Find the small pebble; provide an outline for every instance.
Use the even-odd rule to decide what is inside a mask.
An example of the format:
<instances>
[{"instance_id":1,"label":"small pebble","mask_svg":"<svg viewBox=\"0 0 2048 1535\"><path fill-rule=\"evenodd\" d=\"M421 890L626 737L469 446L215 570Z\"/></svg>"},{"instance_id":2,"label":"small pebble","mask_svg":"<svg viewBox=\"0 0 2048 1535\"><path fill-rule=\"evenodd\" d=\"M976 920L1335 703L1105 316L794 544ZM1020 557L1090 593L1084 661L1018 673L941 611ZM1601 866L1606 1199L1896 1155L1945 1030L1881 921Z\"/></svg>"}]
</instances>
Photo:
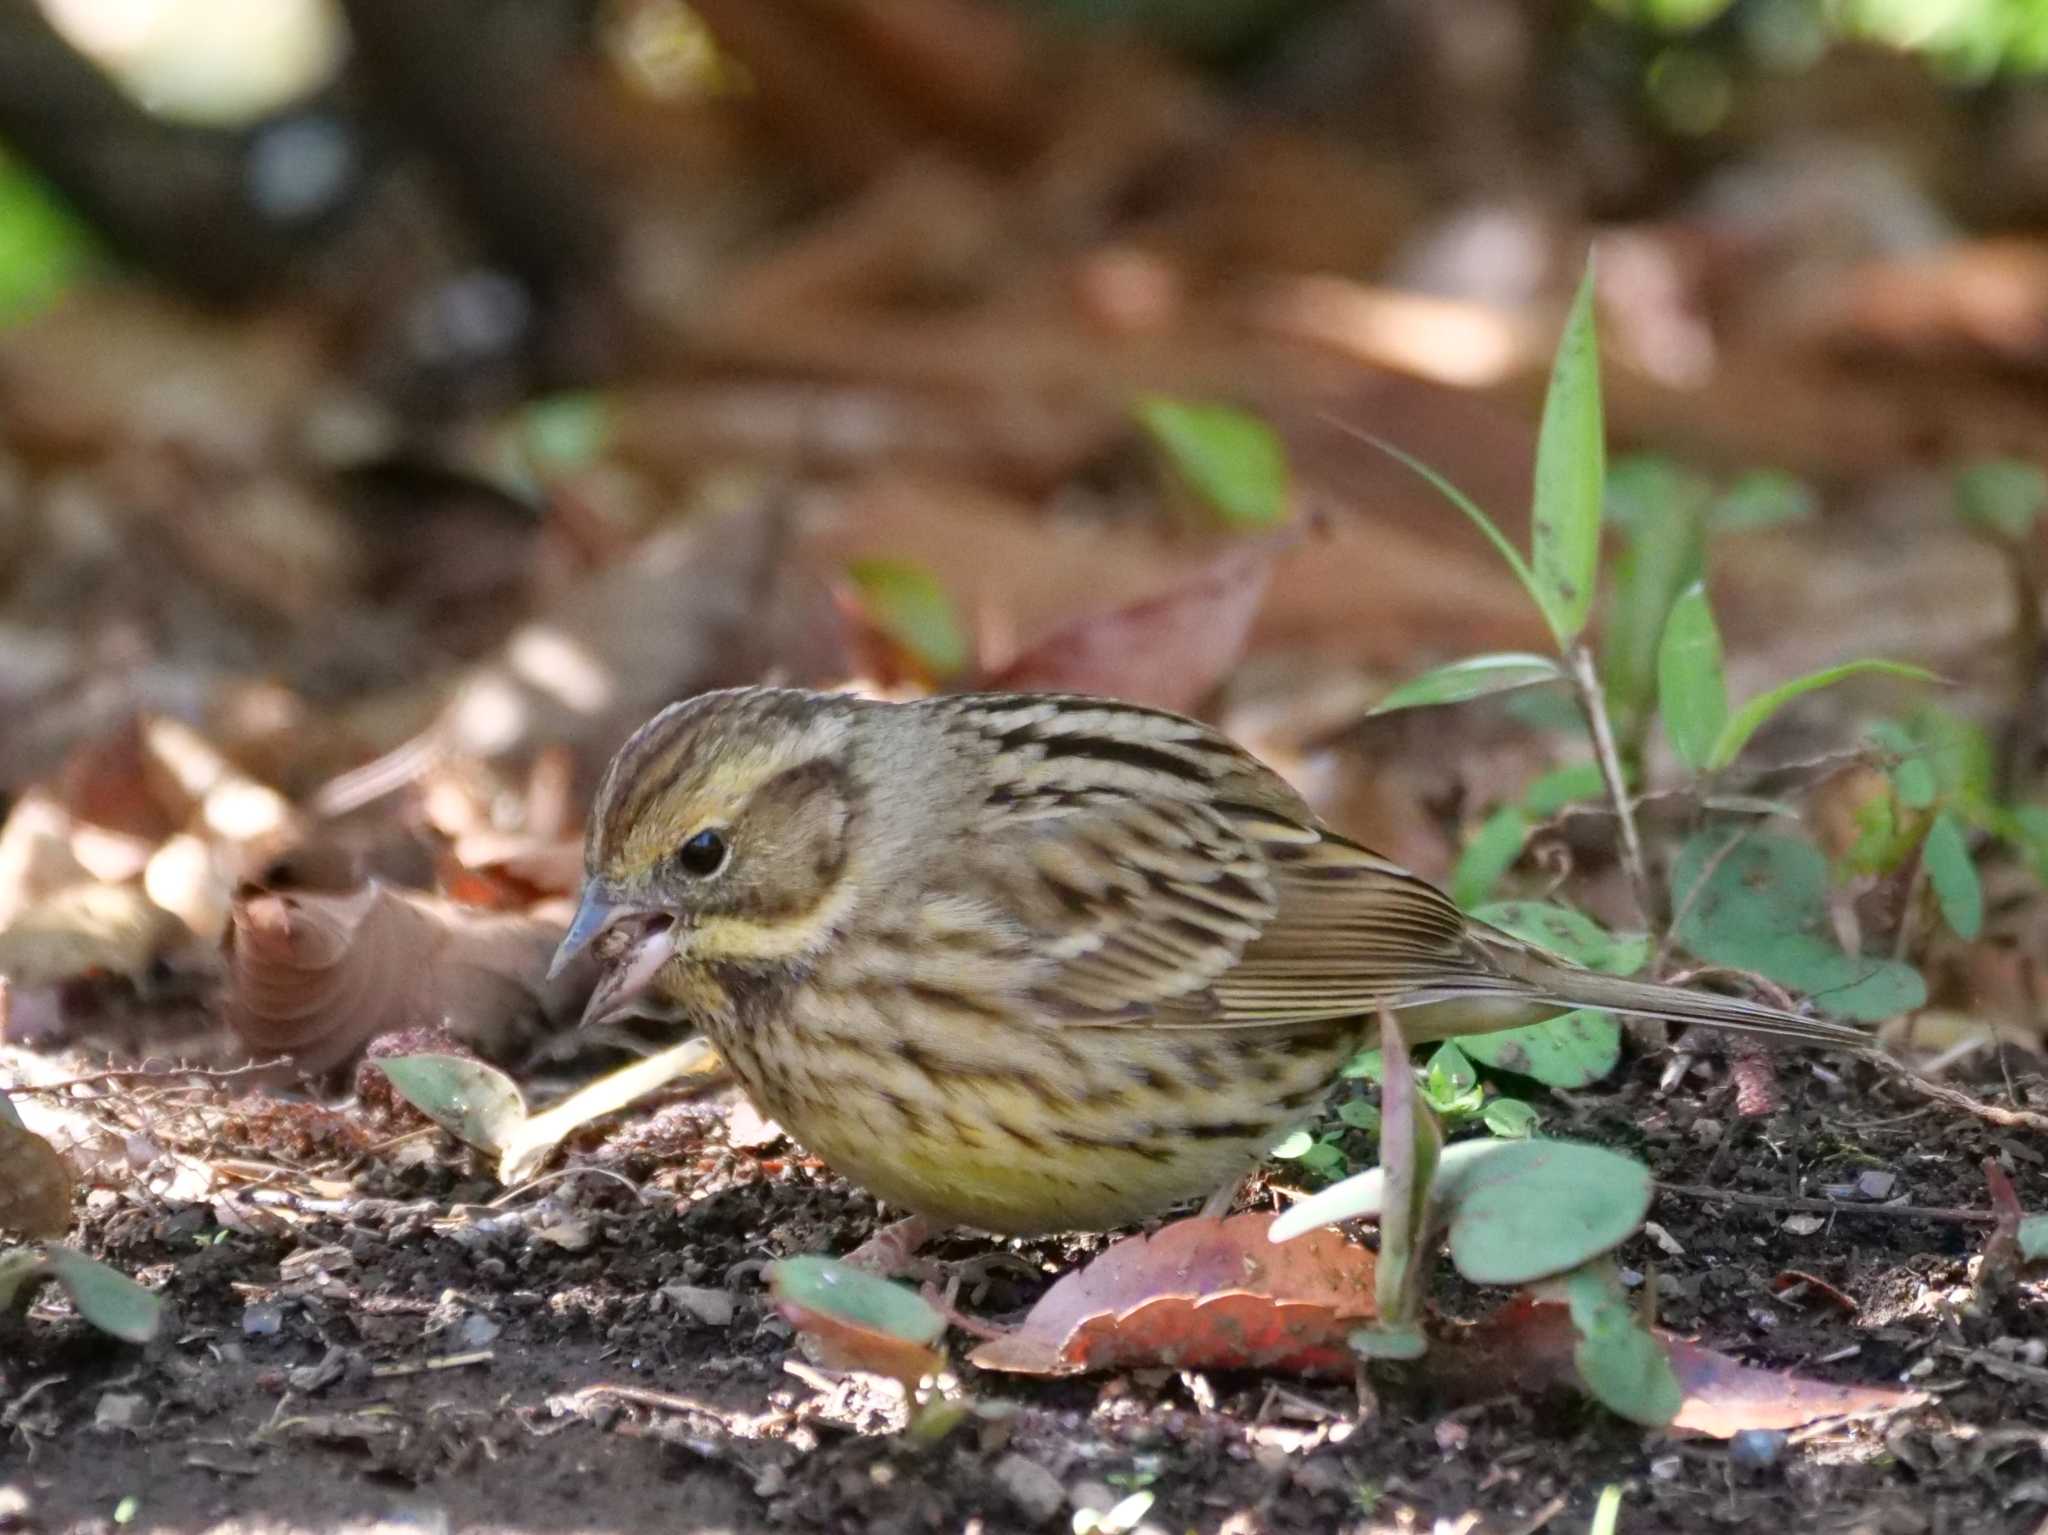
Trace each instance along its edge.
<instances>
[{"instance_id":1,"label":"small pebble","mask_svg":"<svg viewBox=\"0 0 2048 1535\"><path fill-rule=\"evenodd\" d=\"M464 1317L457 1331L457 1337L463 1348L472 1350L486 1347L502 1333L502 1326L481 1312L471 1312Z\"/></svg>"},{"instance_id":2,"label":"small pebble","mask_svg":"<svg viewBox=\"0 0 2048 1535\"><path fill-rule=\"evenodd\" d=\"M1736 1433L1729 1441L1729 1455L1732 1464L1745 1469L1765 1469L1777 1463L1788 1442L1788 1436L1784 1430L1747 1429Z\"/></svg>"},{"instance_id":3,"label":"small pebble","mask_svg":"<svg viewBox=\"0 0 2048 1535\"><path fill-rule=\"evenodd\" d=\"M1046 1468L1020 1454L1013 1452L1002 1457L992 1468L991 1474L1023 1516L1032 1524L1042 1524L1053 1518L1065 1504L1067 1495L1058 1478Z\"/></svg>"},{"instance_id":4,"label":"small pebble","mask_svg":"<svg viewBox=\"0 0 2048 1535\"><path fill-rule=\"evenodd\" d=\"M732 1322L735 1307L732 1295L724 1289L676 1284L662 1286L660 1292L679 1312L706 1326L725 1327Z\"/></svg>"},{"instance_id":5,"label":"small pebble","mask_svg":"<svg viewBox=\"0 0 2048 1535\"><path fill-rule=\"evenodd\" d=\"M1896 1176L1893 1172L1878 1170L1868 1170L1858 1176L1855 1187L1858 1193L1865 1199L1875 1201L1889 1198L1896 1184Z\"/></svg>"},{"instance_id":6,"label":"small pebble","mask_svg":"<svg viewBox=\"0 0 2048 1535\"><path fill-rule=\"evenodd\" d=\"M281 1331L283 1320L283 1307L275 1302L253 1302L245 1306L242 1322L242 1330L246 1336L255 1337L273 1336Z\"/></svg>"}]
</instances>

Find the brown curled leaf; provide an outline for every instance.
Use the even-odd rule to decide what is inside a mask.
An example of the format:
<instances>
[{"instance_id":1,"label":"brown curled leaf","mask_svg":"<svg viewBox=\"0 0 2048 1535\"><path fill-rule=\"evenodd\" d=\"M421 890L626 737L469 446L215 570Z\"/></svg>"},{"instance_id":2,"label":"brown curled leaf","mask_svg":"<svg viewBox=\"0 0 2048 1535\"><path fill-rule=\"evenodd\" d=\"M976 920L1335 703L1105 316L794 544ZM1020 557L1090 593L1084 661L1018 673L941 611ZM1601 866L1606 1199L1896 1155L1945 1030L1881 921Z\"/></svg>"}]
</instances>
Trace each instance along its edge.
<instances>
[{"instance_id":1,"label":"brown curled leaf","mask_svg":"<svg viewBox=\"0 0 2048 1535\"><path fill-rule=\"evenodd\" d=\"M322 1071L347 1062L372 1038L411 1029L436 1029L489 1054L502 1052L540 1024L572 1021L590 978L569 975L552 984L543 979L563 925L529 916L478 912L373 882L346 894L256 892L236 902L230 934L231 1024L254 1051L287 1053L306 1071Z\"/></svg>"},{"instance_id":2,"label":"brown curled leaf","mask_svg":"<svg viewBox=\"0 0 2048 1535\"><path fill-rule=\"evenodd\" d=\"M1262 545L1234 549L1179 586L1118 609L1085 617L1064 626L983 680L986 687L1021 691L1061 691L1105 695L1168 710L1185 711L1197 706L1239 662L1266 589L1273 561L1269 547Z\"/></svg>"},{"instance_id":3,"label":"brown curled leaf","mask_svg":"<svg viewBox=\"0 0 2048 1535\"><path fill-rule=\"evenodd\" d=\"M971 1361L981 1368L1039 1375L1061 1375L1113 1368L1258 1369L1305 1375L1350 1375L1357 1364L1347 1336L1374 1316L1374 1255L1329 1227L1277 1246L1267 1239L1273 1214L1255 1211L1223 1219L1195 1217L1114 1244L1086 1267L1057 1281L1016 1330L975 1350Z\"/></svg>"}]
</instances>

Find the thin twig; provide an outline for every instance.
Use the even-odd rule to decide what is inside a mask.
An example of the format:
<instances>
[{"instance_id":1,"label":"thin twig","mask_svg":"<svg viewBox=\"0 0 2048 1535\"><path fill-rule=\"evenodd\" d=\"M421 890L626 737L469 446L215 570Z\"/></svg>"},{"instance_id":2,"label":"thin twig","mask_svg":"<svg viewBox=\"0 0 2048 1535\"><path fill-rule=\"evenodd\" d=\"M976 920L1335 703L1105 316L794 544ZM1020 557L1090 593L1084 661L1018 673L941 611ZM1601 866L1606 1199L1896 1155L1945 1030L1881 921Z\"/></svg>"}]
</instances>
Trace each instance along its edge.
<instances>
[{"instance_id":1,"label":"thin twig","mask_svg":"<svg viewBox=\"0 0 2048 1535\"><path fill-rule=\"evenodd\" d=\"M2003 1107L1986 1102L1958 1088L1934 1081L1880 1052L1862 1052L1895 1080L1924 1096L2004 1128L2048 1132L2048 1115L2029 1110Z\"/></svg>"},{"instance_id":2,"label":"thin twig","mask_svg":"<svg viewBox=\"0 0 2048 1535\"><path fill-rule=\"evenodd\" d=\"M1657 1192L1704 1200L1726 1202L1764 1209L1803 1213L1869 1215L1903 1219L1923 1219L1956 1224L1992 1224L1996 1218L1991 1212L1958 1208L1885 1203L1858 1204L1821 1199L1748 1193L1700 1185L1675 1184L1659 1180Z\"/></svg>"},{"instance_id":3,"label":"thin twig","mask_svg":"<svg viewBox=\"0 0 2048 1535\"><path fill-rule=\"evenodd\" d=\"M191 1086L195 1084L177 1079L196 1078L217 1082L276 1070L285 1063L281 1060L269 1060L228 1068L177 1067L111 1070L49 1083L0 1086L0 1096L41 1096L62 1094L74 1089L128 1081L146 1081L175 1086Z\"/></svg>"},{"instance_id":4,"label":"thin twig","mask_svg":"<svg viewBox=\"0 0 2048 1535\"><path fill-rule=\"evenodd\" d=\"M1582 643L1573 646L1567 657L1569 672L1592 735L1596 759L1607 792L1616 810L1624 867L1633 888L1644 925L1654 924L1655 912L1643 849L1615 738L1590 648Z\"/></svg>"}]
</instances>

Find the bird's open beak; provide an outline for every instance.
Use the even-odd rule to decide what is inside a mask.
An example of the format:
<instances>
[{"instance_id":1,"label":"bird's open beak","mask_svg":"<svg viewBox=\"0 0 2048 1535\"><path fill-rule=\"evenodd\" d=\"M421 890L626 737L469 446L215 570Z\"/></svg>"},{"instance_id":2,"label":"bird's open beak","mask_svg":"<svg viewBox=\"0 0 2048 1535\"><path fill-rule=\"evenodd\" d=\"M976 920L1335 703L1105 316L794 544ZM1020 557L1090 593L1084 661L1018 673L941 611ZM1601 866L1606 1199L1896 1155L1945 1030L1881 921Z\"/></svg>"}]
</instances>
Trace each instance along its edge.
<instances>
[{"instance_id":1,"label":"bird's open beak","mask_svg":"<svg viewBox=\"0 0 2048 1535\"><path fill-rule=\"evenodd\" d=\"M575 956L593 945L603 966L599 981L580 1022L585 1028L626 1014L647 995L658 975L676 952L678 936L674 919L667 914L613 902L594 886L586 886L576 914L550 965L548 977L553 980Z\"/></svg>"}]
</instances>

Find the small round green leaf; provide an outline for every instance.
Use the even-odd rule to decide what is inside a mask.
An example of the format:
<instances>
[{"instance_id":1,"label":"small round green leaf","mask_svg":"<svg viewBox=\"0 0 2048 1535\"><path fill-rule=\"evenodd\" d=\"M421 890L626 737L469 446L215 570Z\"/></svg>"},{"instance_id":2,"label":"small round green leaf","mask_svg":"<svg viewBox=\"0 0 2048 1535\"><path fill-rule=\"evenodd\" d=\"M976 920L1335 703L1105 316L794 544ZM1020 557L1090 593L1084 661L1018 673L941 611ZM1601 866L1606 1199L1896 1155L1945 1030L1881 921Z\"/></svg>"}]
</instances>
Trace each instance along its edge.
<instances>
[{"instance_id":1,"label":"small round green leaf","mask_svg":"<svg viewBox=\"0 0 2048 1535\"><path fill-rule=\"evenodd\" d=\"M1912 967L1887 959L1844 953L1835 937L1827 906L1827 864L1821 853L1808 843L1772 833L1751 832L1731 846L1726 826L1712 826L1696 834L1682 847L1672 875L1672 908L1680 914L1676 934L1689 951L1707 962L1753 971L1812 997L1822 1012L1867 1023L1883 1021L1925 1004L1925 983Z\"/></svg>"},{"instance_id":2,"label":"small round green leaf","mask_svg":"<svg viewBox=\"0 0 2048 1535\"><path fill-rule=\"evenodd\" d=\"M1442 1196L1449 1212L1451 1254L1461 1274L1474 1283L1520 1284L1569 1270L1617 1246L1641 1226L1652 1196L1652 1178L1646 1166L1605 1148L1562 1141L1485 1141L1494 1151L1454 1182L1445 1176Z\"/></svg>"},{"instance_id":3,"label":"small round green leaf","mask_svg":"<svg viewBox=\"0 0 2048 1535\"><path fill-rule=\"evenodd\" d=\"M1657 1428L1675 1420L1684 1403L1684 1392L1665 1346L1643 1325L1607 1263L1585 1267L1565 1279L1565 1294L1580 1341L1574 1352L1574 1363L1591 1393L1609 1409L1634 1422Z\"/></svg>"},{"instance_id":4,"label":"small round green leaf","mask_svg":"<svg viewBox=\"0 0 2048 1535\"><path fill-rule=\"evenodd\" d=\"M162 1323L164 1305L160 1298L119 1272L70 1248L53 1246L45 1250L50 1272L70 1295L81 1316L98 1330L126 1342L143 1343L155 1336Z\"/></svg>"},{"instance_id":5,"label":"small round green leaf","mask_svg":"<svg viewBox=\"0 0 2048 1535\"><path fill-rule=\"evenodd\" d=\"M1649 962L1650 946L1647 935L1614 935L1582 913L1557 903L1538 901L1506 901L1481 906L1472 913L1474 918L1585 967L1620 976L1633 975Z\"/></svg>"},{"instance_id":6,"label":"small round green leaf","mask_svg":"<svg viewBox=\"0 0 2048 1535\"><path fill-rule=\"evenodd\" d=\"M1491 1134L1501 1139L1525 1139L1534 1135L1540 1116L1535 1108L1521 1099L1498 1097L1488 1103L1481 1120Z\"/></svg>"},{"instance_id":7,"label":"small round green leaf","mask_svg":"<svg viewBox=\"0 0 2048 1535\"><path fill-rule=\"evenodd\" d=\"M525 1121L528 1114L520 1090L506 1074L485 1063L471 1058L437 1054L379 1058L376 1063L402 1097L456 1138L487 1152L499 1153Z\"/></svg>"},{"instance_id":8,"label":"small round green leaf","mask_svg":"<svg viewBox=\"0 0 2048 1535\"><path fill-rule=\"evenodd\" d=\"M1143 398L1136 407L1137 418L1165 455L1177 476L1228 526L1240 529L1265 528L1285 521L1289 513L1289 474L1285 450L1277 434L1261 418L1233 406L1156 397Z\"/></svg>"},{"instance_id":9,"label":"small round green leaf","mask_svg":"<svg viewBox=\"0 0 2048 1535\"><path fill-rule=\"evenodd\" d=\"M1599 1009L1577 1009L1540 1023L1468 1037L1462 1042L1467 1056L1493 1069L1531 1078L1547 1086L1569 1090L1581 1089L1610 1075L1620 1061L1622 1029L1613 1014Z\"/></svg>"},{"instance_id":10,"label":"small round green leaf","mask_svg":"<svg viewBox=\"0 0 2048 1535\"><path fill-rule=\"evenodd\" d=\"M770 1264L766 1273L775 1299L914 1344L927 1345L939 1339L947 1327L944 1316L913 1290L836 1259L806 1254Z\"/></svg>"},{"instance_id":11,"label":"small round green leaf","mask_svg":"<svg viewBox=\"0 0 2048 1535\"><path fill-rule=\"evenodd\" d=\"M2048 1215L2038 1215L2023 1218L2018 1228L2018 1244L2023 1261L2033 1262L2048 1256Z\"/></svg>"}]
</instances>

